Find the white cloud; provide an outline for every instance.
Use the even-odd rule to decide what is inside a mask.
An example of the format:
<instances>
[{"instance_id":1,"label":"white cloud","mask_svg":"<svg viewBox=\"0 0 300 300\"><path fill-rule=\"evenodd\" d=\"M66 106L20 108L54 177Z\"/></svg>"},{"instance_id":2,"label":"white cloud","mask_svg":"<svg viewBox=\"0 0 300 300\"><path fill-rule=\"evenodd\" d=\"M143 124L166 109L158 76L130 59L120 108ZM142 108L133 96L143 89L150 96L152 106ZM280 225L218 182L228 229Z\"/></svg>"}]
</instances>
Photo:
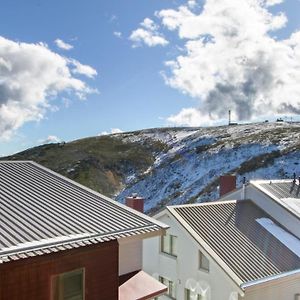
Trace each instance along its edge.
<instances>
[{"instance_id":1,"label":"white cloud","mask_svg":"<svg viewBox=\"0 0 300 300\"><path fill-rule=\"evenodd\" d=\"M178 114L169 116L166 120L171 124L173 124L179 126L207 126L216 125L221 123L225 121L224 119L220 119L215 116L209 116L206 114L201 112L201 110L194 108L183 108Z\"/></svg>"},{"instance_id":2,"label":"white cloud","mask_svg":"<svg viewBox=\"0 0 300 300\"><path fill-rule=\"evenodd\" d=\"M118 31L114 31L113 33L115 37L116 36L118 38L122 38L122 33Z\"/></svg>"},{"instance_id":3,"label":"white cloud","mask_svg":"<svg viewBox=\"0 0 300 300\"><path fill-rule=\"evenodd\" d=\"M49 135L46 139L42 140L40 140L38 141L42 144L57 143L60 143L61 141L61 139L54 135Z\"/></svg>"},{"instance_id":4,"label":"white cloud","mask_svg":"<svg viewBox=\"0 0 300 300\"><path fill-rule=\"evenodd\" d=\"M150 30L151 31L155 31L159 29L157 28L159 28L157 24L155 24L155 22L149 18L145 18L143 22L142 21L141 26L145 28L146 29Z\"/></svg>"},{"instance_id":5,"label":"white cloud","mask_svg":"<svg viewBox=\"0 0 300 300\"><path fill-rule=\"evenodd\" d=\"M84 75L90 78L94 78L97 74L97 71L93 68L91 66L82 64L78 61L74 59L70 59L69 62L75 67L72 69L72 73L77 74Z\"/></svg>"},{"instance_id":6,"label":"white cloud","mask_svg":"<svg viewBox=\"0 0 300 300\"><path fill-rule=\"evenodd\" d=\"M285 1L283 0L267 0L265 2L267 7L268 6L273 6L278 4L282 4L281 3Z\"/></svg>"},{"instance_id":7,"label":"white cloud","mask_svg":"<svg viewBox=\"0 0 300 300\"><path fill-rule=\"evenodd\" d=\"M85 82L73 76L71 72L70 60L53 52L44 44L39 44L19 43L0 37L0 134L0 138L9 138L13 132L27 122L42 120L47 111L53 108L51 104L51 99L55 98L59 93L64 92L69 94L73 93L84 96L94 91Z\"/></svg>"},{"instance_id":8,"label":"white cloud","mask_svg":"<svg viewBox=\"0 0 300 300\"><path fill-rule=\"evenodd\" d=\"M102 131L102 132L97 135L99 136L112 134L116 134L124 132L120 129L118 128L111 128L110 132L106 131Z\"/></svg>"},{"instance_id":9,"label":"white cloud","mask_svg":"<svg viewBox=\"0 0 300 300\"><path fill-rule=\"evenodd\" d=\"M54 41L57 47L64 50L68 50L66 51L73 49L73 46L72 45L67 43L60 39L57 39Z\"/></svg>"},{"instance_id":10,"label":"white cloud","mask_svg":"<svg viewBox=\"0 0 300 300\"><path fill-rule=\"evenodd\" d=\"M287 16L283 13L271 13L267 7L283 2L278 0L205 0L202 11L197 14L191 10L188 3L175 9L169 9L156 12L155 16L159 18L165 29L177 32L179 39L184 42L184 52L166 63L169 72L164 73L165 82L172 87L199 100L199 109L185 109L176 116L171 116L168 120L178 125L182 120L182 124L197 124L197 120L205 115L212 120L226 118L229 108L235 116L236 120L247 120L254 119L264 114L279 114L300 113L300 32L296 32L283 41L274 37L276 30L282 29L287 24Z\"/></svg>"},{"instance_id":11,"label":"white cloud","mask_svg":"<svg viewBox=\"0 0 300 300\"><path fill-rule=\"evenodd\" d=\"M142 45L143 44L144 44L150 47L154 47L159 45L161 46L165 46L169 43L162 34L158 32L159 27L154 22L154 21L148 18L145 18L143 22L139 25L142 27L135 30L131 33L131 34L129 38L133 43L134 41L133 47L137 47Z\"/></svg>"},{"instance_id":12,"label":"white cloud","mask_svg":"<svg viewBox=\"0 0 300 300\"><path fill-rule=\"evenodd\" d=\"M112 134L122 133L123 131L121 129L117 128L112 128L111 131Z\"/></svg>"},{"instance_id":13,"label":"white cloud","mask_svg":"<svg viewBox=\"0 0 300 300\"><path fill-rule=\"evenodd\" d=\"M197 5L197 1L195 0L190 0L187 2L187 6L191 9L195 8Z\"/></svg>"}]
</instances>

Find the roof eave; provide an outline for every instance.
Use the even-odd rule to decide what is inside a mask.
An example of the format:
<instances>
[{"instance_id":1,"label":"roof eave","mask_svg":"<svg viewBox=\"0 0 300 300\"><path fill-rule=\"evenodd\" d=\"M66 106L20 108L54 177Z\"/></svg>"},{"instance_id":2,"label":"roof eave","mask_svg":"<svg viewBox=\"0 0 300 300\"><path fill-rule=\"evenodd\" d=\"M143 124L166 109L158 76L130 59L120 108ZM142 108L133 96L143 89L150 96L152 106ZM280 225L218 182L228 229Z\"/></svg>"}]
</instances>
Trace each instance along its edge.
<instances>
[{"instance_id":1,"label":"roof eave","mask_svg":"<svg viewBox=\"0 0 300 300\"><path fill-rule=\"evenodd\" d=\"M241 288L246 292L252 290L265 287L274 284L279 284L277 283L296 279L300 279L300 269L296 269L296 270L286 272L275 275L273 275L259 279L247 282L241 284Z\"/></svg>"}]
</instances>

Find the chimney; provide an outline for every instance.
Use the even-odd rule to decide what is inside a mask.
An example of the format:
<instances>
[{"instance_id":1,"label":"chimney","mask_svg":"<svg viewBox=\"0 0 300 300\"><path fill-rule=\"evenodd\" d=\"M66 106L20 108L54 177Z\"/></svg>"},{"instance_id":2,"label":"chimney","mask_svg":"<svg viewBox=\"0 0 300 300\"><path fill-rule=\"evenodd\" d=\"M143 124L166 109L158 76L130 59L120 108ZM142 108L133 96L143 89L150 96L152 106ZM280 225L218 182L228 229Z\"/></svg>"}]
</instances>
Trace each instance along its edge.
<instances>
[{"instance_id":1,"label":"chimney","mask_svg":"<svg viewBox=\"0 0 300 300\"><path fill-rule=\"evenodd\" d=\"M225 175L220 177L220 197L221 197L226 194L236 189L236 176L232 175Z\"/></svg>"},{"instance_id":2,"label":"chimney","mask_svg":"<svg viewBox=\"0 0 300 300\"><path fill-rule=\"evenodd\" d=\"M133 196L126 197L125 202L126 206L127 206L136 210L142 213L144 213L144 198L140 197L135 193L131 195Z\"/></svg>"}]
</instances>

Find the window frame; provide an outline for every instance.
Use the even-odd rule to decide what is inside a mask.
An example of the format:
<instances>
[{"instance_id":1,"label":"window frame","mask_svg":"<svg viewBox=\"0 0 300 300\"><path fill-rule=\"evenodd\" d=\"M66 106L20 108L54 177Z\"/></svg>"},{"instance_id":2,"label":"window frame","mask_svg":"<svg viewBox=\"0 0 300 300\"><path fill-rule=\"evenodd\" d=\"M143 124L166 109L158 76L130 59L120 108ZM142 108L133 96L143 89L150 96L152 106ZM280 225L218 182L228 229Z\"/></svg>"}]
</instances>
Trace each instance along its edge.
<instances>
[{"instance_id":1,"label":"window frame","mask_svg":"<svg viewBox=\"0 0 300 300\"><path fill-rule=\"evenodd\" d=\"M64 300L63 289L63 279L67 277L76 275L77 274L81 274L82 276L82 300L85 300L85 268L83 267L84 268L79 268L75 269L65 272L54 275L51 280L51 299L54 300ZM56 292L56 288L57 290L57 295Z\"/></svg>"},{"instance_id":2,"label":"window frame","mask_svg":"<svg viewBox=\"0 0 300 300\"><path fill-rule=\"evenodd\" d=\"M198 269L207 273L211 272L210 271L210 262L207 256L200 250L199 249L198 260ZM205 259L207 261L207 265L209 266L205 267L203 263L203 259Z\"/></svg>"},{"instance_id":3,"label":"window frame","mask_svg":"<svg viewBox=\"0 0 300 300\"><path fill-rule=\"evenodd\" d=\"M173 300L176 300L176 295L177 293L176 286L175 282L165 277L159 275L159 281L163 284L167 286L168 290L164 295ZM174 292L172 296L172 291Z\"/></svg>"},{"instance_id":4,"label":"window frame","mask_svg":"<svg viewBox=\"0 0 300 300\"><path fill-rule=\"evenodd\" d=\"M191 290L187 288L185 288L184 291L184 300L191 300L195 298L191 298L191 294L190 296ZM203 296L199 294L196 294L197 298L197 299L194 300L202 300L203 298ZM195 296L194 294L193 296Z\"/></svg>"},{"instance_id":5,"label":"window frame","mask_svg":"<svg viewBox=\"0 0 300 300\"><path fill-rule=\"evenodd\" d=\"M161 236L160 241L160 251L161 253L169 255L175 258L177 258L178 253L177 252L177 241L178 237L174 235L166 233L165 235ZM168 238L169 245L170 251L166 250L165 243L165 239ZM173 241L175 240L176 242ZM176 244L176 248L175 246Z\"/></svg>"}]
</instances>

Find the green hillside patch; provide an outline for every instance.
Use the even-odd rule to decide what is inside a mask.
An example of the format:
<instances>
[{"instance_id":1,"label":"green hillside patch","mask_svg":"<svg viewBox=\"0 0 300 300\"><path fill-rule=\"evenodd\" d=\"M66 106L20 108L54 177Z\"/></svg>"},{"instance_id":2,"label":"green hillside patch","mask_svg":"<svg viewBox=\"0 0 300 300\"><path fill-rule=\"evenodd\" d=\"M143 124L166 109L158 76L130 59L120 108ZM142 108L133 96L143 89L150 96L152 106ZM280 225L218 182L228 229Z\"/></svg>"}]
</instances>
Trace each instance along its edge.
<instances>
[{"instance_id":1,"label":"green hillside patch","mask_svg":"<svg viewBox=\"0 0 300 300\"><path fill-rule=\"evenodd\" d=\"M129 142L123 142L120 138L112 136L101 136L97 137L87 138L68 143L61 143L44 145L27 150L6 158L0 158L3 160L31 160L41 164L55 171L108 196L112 196L122 189L124 185L126 177L132 174L138 174L145 171L154 161L154 153L161 150L163 147L161 143L145 144L146 145Z\"/></svg>"}]
</instances>

